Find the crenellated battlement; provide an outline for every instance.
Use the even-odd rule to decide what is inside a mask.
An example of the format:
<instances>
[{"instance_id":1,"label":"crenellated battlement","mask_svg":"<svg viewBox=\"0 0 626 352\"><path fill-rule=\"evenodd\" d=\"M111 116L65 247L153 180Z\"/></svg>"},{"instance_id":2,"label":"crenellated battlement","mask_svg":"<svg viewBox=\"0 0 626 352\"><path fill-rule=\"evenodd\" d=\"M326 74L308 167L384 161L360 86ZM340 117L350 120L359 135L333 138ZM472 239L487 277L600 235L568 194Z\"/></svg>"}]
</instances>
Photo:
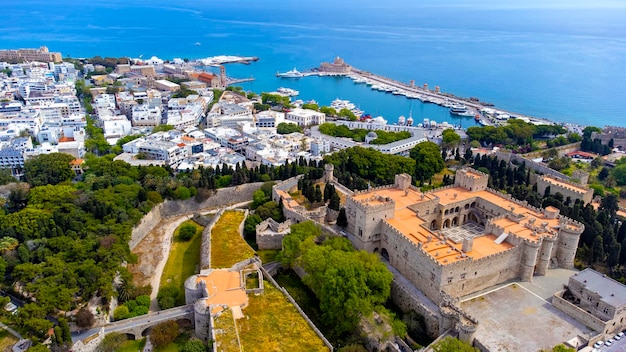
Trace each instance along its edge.
<instances>
[{"instance_id":1,"label":"crenellated battlement","mask_svg":"<svg viewBox=\"0 0 626 352\"><path fill-rule=\"evenodd\" d=\"M373 187L363 190L355 190L353 196L357 196L357 195L369 193L374 191L387 189L396 188L395 185L391 184L393 185L385 185Z\"/></svg>"},{"instance_id":2,"label":"crenellated battlement","mask_svg":"<svg viewBox=\"0 0 626 352\"><path fill-rule=\"evenodd\" d=\"M363 211L372 211L384 208L394 207L395 201L389 197L385 197L377 195L371 195L373 196L363 199L359 199L359 200L352 198L352 203L354 203L357 208ZM376 202L376 204L370 204L370 202Z\"/></svg>"},{"instance_id":3,"label":"crenellated battlement","mask_svg":"<svg viewBox=\"0 0 626 352\"><path fill-rule=\"evenodd\" d=\"M562 188L575 192L583 194L591 189L586 185L580 185L582 184L572 182L568 180L563 179L559 179L551 175L543 175L538 177L540 179L544 179L546 182L556 186Z\"/></svg>"}]
</instances>

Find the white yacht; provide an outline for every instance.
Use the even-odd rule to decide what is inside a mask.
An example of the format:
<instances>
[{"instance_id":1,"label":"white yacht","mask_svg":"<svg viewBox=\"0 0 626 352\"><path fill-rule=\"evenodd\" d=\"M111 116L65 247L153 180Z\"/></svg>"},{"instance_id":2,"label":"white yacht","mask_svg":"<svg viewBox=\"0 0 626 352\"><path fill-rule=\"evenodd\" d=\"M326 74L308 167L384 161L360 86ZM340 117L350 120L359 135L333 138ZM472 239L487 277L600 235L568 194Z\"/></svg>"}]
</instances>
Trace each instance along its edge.
<instances>
[{"instance_id":1,"label":"white yacht","mask_svg":"<svg viewBox=\"0 0 626 352\"><path fill-rule=\"evenodd\" d=\"M305 75L300 72L294 67L294 69L283 73L278 72L276 75L277 77L284 78L300 78L304 76Z\"/></svg>"}]
</instances>

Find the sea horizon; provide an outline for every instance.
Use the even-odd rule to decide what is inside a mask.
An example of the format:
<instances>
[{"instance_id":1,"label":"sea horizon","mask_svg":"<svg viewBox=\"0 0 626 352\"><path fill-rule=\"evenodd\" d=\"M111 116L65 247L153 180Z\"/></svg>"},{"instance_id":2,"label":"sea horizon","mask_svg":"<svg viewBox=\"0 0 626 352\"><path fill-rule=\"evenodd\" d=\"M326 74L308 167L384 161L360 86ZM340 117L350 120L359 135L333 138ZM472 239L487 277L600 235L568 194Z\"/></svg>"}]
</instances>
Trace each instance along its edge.
<instances>
[{"instance_id":1,"label":"sea horizon","mask_svg":"<svg viewBox=\"0 0 626 352\"><path fill-rule=\"evenodd\" d=\"M298 100L315 100L323 106L338 98L347 99L372 116L382 115L390 123L395 123L400 115L413 117L417 123L424 119L460 124L464 127L474 125L473 117L462 119L451 116L445 108L375 91L344 78L310 77L294 80L277 79L274 74L296 68L302 71L316 67L339 56L355 67L404 82L415 80L416 85L426 84L461 97L476 97L506 111L562 123L599 126L610 125L626 126L622 113L626 110L626 99L619 99L626 84L626 24L621 20L626 11L618 2L603 2L591 6L582 2L515 2L503 5L492 1L448 2L419 4L395 0L381 4L372 1L337 3L326 1L302 4L283 4L275 0L260 4L247 0L236 4L230 3L181 1L176 6L157 0L146 6L116 0L76 5L74 1L26 1L6 5L6 21L0 24L0 47L8 49L45 46L75 58L95 56L181 58L195 59L221 55L258 56L260 60L249 65L227 64L227 75L239 78L254 77L255 81L240 85L255 92L275 90L282 86L299 90Z\"/></svg>"}]
</instances>

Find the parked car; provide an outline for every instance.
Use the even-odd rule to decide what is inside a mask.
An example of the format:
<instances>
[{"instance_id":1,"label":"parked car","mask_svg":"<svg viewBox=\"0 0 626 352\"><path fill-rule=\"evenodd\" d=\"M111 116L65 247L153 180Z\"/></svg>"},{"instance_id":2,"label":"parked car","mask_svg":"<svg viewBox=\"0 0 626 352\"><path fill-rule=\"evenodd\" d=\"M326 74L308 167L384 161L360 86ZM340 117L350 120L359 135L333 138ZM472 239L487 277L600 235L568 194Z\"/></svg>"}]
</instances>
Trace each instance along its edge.
<instances>
[{"instance_id":1,"label":"parked car","mask_svg":"<svg viewBox=\"0 0 626 352\"><path fill-rule=\"evenodd\" d=\"M598 348L604 345L604 341L600 340L601 341L597 341L593 346L594 348Z\"/></svg>"}]
</instances>

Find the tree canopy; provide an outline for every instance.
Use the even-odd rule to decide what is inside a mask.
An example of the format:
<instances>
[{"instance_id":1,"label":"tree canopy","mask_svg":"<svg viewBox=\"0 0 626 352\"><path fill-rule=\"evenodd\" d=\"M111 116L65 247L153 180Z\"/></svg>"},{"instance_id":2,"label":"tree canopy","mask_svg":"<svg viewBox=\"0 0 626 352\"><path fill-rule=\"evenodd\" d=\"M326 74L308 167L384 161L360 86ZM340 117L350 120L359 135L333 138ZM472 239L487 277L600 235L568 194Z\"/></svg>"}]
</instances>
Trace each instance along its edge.
<instances>
[{"instance_id":1,"label":"tree canopy","mask_svg":"<svg viewBox=\"0 0 626 352\"><path fill-rule=\"evenodd\" d=\"M296 132L298 132L302 133L303 131L302 127L301 127L294 123L284 122L282 122L278 124L277 129L277 133L280 134L288 134Z\"/></svg>"},{"instance_id":2,"label":"tree canopy","mask_svg":"<svg viewBox=\"0 0 626 352\"><path fill-rule=\"evenodd\" d=\"M475 348L468 344L456 338L449 336L447 336L442 339L432 346L433 351L438 352L478 352L480 349Z\"/></svg>"},{"instance_id":3,"label":"tree canopy","mask_svg":"<svg viewBox=\"0 0 626 352\"><path fill-rule=\"evenodd\" d=\"M48 154L42 154L24 162L24 171L27 182L32 186L54 185L69 180L75 175L69 163L76 158L68 154L60 153L52 153Z\"/></svg>"},{"instance_id":4,"label":"tree canopy","mask_svg":"<svg viewBox=\"0 0 626 352\"><path fill-rule=\"evenodd\" d=\"M390 287L393 277L377 255L363 251L355 251L347 239L340 237L323 237L321 229L312 222L308 221L298 224L292 225L290 234L285 237L281 257L284 264L291 267L300 266L308 273L303 280L311 289L319 299L323 316L336 334L344 333L355 328L361 316L370 314L376 305L384 304L390 294ZM321 246L315 243L322 242Z\"/></svg>"},{"instance_id":5,"label":"tree canopy","mask_svg":"<svg viewBox=\"0 0 626 352\"><path fill-rule=\"evenodd\" d=\"M415 162L415 170L414 174L417 180L425 181L431 178L435 174L443 170L445 163L443 159L438 145L432 142L428 141L418 144L410 150L410 156Z\"/></svg>"}]
</instances>

